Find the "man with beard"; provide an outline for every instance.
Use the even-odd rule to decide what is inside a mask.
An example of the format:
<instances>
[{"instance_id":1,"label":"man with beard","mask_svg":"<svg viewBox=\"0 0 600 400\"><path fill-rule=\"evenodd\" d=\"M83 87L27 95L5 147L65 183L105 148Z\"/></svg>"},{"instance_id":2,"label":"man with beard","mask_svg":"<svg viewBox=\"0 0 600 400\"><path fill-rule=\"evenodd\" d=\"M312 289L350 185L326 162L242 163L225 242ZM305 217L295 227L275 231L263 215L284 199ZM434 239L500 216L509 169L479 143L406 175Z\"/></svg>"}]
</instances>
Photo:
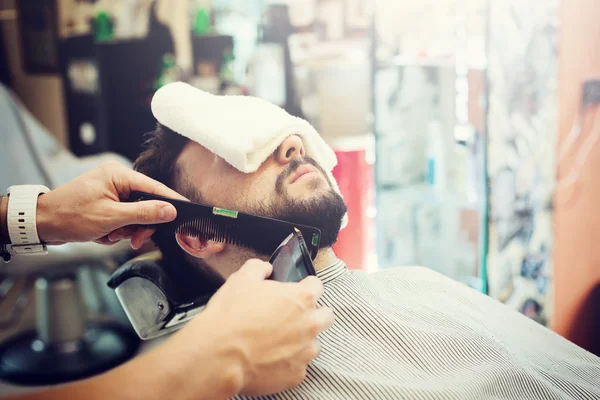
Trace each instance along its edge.
<instances>
[{"instance_id":1,"label":"man with beard","mask_svg":"<svg viewBox=\"0 0 600 400\"><path fill-rule=\"evenodd\" d=\"M301 134L287 135L254 173L242 172L202 145L160 124L158 129L150 134L146 149L135 163L139 171L165 184L193 201L318 227L322 233L321 248L314 262L317 275L324 283L325 292L318 304L332 308L336 317L334 326L320 335L321 353L308 367L306 380L299 387L265 398L274 399L463 399L500 398L507 399L544 398L600 399L600 359L523 316L486 296L425 268L397 268L370 274L360 271L349 271L331 248L336 240L346 208L333 179L310 155ZM249 249L180 234L156 238L165 259L164 264L188 290L198 290L200 282L216 288L250 258L268 259L268 255ZM234 119L237 110L228 109L229 117ZM180 116L170 121L182 121ZM196 112L202 115L202 106Z\"/></svg>"}]
</instances>

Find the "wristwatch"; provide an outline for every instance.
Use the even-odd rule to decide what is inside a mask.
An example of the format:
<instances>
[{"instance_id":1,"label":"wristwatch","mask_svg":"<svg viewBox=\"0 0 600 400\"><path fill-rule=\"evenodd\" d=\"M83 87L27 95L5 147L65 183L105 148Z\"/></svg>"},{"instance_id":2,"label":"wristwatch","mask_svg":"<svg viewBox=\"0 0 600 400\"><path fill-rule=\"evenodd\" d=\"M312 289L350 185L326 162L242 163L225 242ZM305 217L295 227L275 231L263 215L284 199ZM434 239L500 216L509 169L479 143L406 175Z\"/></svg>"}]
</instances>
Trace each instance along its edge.
<instances>
[{"instance_id":1,"label":"wristwatch","mask_svg":"<svg viewBox=\"0 0 600 400\"><path fill-rule=\"evenodd\" d=\"M46 245L42 243L38 235L36 219L37 211L37 203L39 195L50 191L47 187L40 185L17 185L9 187L8 192L9 197L7 215L7 223L9 235L12 244L9 248L13 254L20 255L42 255L47 254L47 250Z\"/></svg>"}]
</instances>

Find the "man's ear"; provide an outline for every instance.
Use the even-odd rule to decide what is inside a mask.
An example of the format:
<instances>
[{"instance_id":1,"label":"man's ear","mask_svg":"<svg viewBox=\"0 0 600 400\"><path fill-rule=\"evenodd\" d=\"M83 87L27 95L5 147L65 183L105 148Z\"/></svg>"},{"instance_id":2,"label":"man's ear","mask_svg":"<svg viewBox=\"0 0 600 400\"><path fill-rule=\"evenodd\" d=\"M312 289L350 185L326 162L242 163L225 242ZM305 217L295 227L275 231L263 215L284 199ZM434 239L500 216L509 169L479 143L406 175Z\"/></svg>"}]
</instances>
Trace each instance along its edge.
<instances>
[{"instance_id":1,"label":"man's ear","mask_svg":"<svg viewBox=\"0 0 600 400\"><path fill-rule=\"evenodd\" d=\"M192 256L198 258L207 258L222 251L226 247L225 243L217 242L210 240L206 240L202 238L188 236L177 233L176 236L176 241L183 250Z\"/></svg>"}]
</instances>

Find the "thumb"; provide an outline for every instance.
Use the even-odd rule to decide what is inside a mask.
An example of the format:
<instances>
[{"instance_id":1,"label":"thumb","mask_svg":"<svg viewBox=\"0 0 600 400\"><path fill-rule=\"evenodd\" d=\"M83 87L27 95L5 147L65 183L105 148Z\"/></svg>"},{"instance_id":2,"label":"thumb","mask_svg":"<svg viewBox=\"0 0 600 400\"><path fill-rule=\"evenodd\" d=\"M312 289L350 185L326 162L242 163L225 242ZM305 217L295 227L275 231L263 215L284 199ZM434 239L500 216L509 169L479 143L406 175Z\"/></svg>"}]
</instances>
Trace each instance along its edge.
<instances>
[{"instance_id":1,"label":"thumb","mask_svg":"<svg viewBox=\"0 0 600 400\"><path fill-rule=\"evenodd\" d=\"M176 218L177 212L175 208L172 204L165 202L153 200L128 203L116 203L114 207L115 209L113 213L115 225L115 229L129 225L144 225L164 223L172 221Z\"/></svg>"}]
</instances>

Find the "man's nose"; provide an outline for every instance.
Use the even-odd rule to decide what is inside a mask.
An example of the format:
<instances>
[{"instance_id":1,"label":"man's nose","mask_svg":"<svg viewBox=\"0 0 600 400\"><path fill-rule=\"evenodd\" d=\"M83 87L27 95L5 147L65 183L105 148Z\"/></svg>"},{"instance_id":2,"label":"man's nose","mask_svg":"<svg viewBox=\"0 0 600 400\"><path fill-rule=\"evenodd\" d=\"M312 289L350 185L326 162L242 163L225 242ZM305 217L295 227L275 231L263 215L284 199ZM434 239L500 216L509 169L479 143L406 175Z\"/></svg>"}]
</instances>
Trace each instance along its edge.
<instances>
[{"instance_id":1,"label":"man's nose","mask_svg":"<svg viewBox=\"0 0 600 400\"><path fill-rule=\"evenodd\" d=\"M282 165L286 165L292 160L299 157L303 157L305 155L305 151L302 140L299 136L295 135L291 135L284 140L276 151L275 156L276 161Z\"/></svg>"}]
</instances>

